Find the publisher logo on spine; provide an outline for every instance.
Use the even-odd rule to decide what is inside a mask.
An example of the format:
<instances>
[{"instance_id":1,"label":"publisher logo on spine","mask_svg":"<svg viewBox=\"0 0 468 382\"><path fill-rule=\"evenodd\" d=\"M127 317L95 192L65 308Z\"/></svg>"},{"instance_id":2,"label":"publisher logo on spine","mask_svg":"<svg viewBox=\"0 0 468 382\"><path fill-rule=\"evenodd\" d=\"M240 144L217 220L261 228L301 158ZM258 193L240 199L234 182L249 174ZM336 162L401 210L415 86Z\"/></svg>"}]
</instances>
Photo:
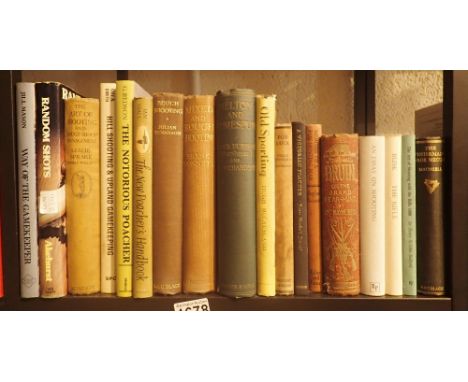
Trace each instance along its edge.
<instances>
[{"instance_id":1,"label":"publisher logo on spine","mask_svg":"<svg viewBox=\"0 0 468 382\"><path fill-rule=\"evenodd\" d=\"M91 178L89 174L83 171L80 171L73 174L71 183L72 187L72 192L75 197L82 198L87 198L91 191Z\"/></svg>"}]
</instances>

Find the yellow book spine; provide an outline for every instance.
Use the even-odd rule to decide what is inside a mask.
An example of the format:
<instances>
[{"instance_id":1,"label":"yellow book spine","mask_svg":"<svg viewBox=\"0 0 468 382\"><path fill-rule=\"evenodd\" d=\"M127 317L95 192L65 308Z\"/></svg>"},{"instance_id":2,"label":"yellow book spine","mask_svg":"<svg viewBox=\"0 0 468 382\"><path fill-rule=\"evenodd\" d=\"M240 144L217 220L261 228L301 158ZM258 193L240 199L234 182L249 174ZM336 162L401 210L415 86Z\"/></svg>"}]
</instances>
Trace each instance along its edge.
<instances>
[{"instance_id":1,"label":"yellow book spine","mask_svg":"<svg viewBox=\"0 0 468 382\"><path fill-rule=\"evenodd\" d=\"M116 87L115 83L100 83L100 120L101 174L101 293L115 293L116 270L115 263L115 227L114 223L115 207L114 203L115 199L115 166L114 162L115 140L115 93Z\"/></svg>"},{"instance_id":2,"label":"yellow book spine","mask_svg":"<svg viewBox=\"0 0 468 382\"><path fill-rule=\"evenodd\" d=\"M134 204L133 209L133 252L134 256L133 263L133 296L137 298L144 298L153 296L153 287L152 226L152 180L153 142L153 101L152 97L135 98L133 106L134 106L134 153L133 174L134 178L133 189Z\"/></svg>"},{"instance_id":3,"label":"yellow book spine","mask_svg":"<svg viewBox=\"0 0 468 382\"><path fill-rule=\"evenodd\" d=\"M65 164L67 169L66 184L67 227L68 245L68 290L70 294L81 295L96 293L100 291L100 142L99 119L99 103L98 99L73 98L65 101Z\"/></svg>"},{"instance_id":4,"label":"yellow book spine","mask_svg":"<svg viewBox=\"0 0 468 382\"><path fill-rule=\"evenodd\" d=\"M264 296L274 296L276 292L275 287L275 281L276 277L275 272L275 163L274 159L275 151L275 137L276 95L271 95L267 96L259 95L256 100L256 192L257 218L257 294Z\"/></svg>"},{"instance_id":5,"label":"yellow book spine","mask_svg":"<svg viewBox=\"0 0 468 382\"><path fill-rule=\"evenodd\" d=\"M116 82L116 106L115 167L116 171L115 188L115 231L117 280L116 281L117 296L122 297L132 297L132 221L133 199L132 195L133 173L132 169L133 163L132 141L133 133L133 102L135 90L135 82L128 80L121 80Z\"/></svg>"}]
</instances>

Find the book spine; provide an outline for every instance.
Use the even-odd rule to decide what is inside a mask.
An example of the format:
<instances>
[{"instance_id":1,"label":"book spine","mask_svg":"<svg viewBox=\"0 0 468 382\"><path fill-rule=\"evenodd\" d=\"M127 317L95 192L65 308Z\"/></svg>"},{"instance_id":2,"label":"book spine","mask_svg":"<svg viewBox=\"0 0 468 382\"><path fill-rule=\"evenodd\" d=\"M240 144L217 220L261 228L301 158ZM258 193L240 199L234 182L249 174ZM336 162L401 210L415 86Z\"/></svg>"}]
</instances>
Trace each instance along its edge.
<instances>
[{"instance_id":1,"label":"book spine","mask_svg":"<svg viewBox=\"0 0 468 382\"><path fill-rule=\"evenodd\" d=\"M334 295L357 295L360 291L360 281L359 196L359 159L358 136L354 134L338 134L330 136L322 136L321 141L321 175L322 225L322 247L323 253L325 286L328 293Z\"/></svg>"},{"instance_id":2,"label":"book spine","mask_svg":"<svg viewBox=\"0 0 468 382\"><path fill-rule=\"evenodd\" d=\"M385 241L385 136L367 136L359 138L359 159L360 211L361 279L361 294L373 296L385 296L385 260L386 256Z\"/></svg>"},{"instance_id":3,"label":"book spine","mask_svg":"<svg viewBox=\"0 0 468 382\"><path fill-rule=\"evenodd\" d=\"M100 170L101 182L101 290L102 293L115 293L116 289L115 245L115 227L114 223L115 207L115 165L114 161L115 143L115 109L116 83L100 83L100 150L101 154L100 158L101 164Z\"/></svg>"},{"instance_id":4,"label":"book spine","mask_svg":"<svg viewBox=\"0 0 468 382\"><path fill-rule=\"evenodd\" d=\"M154 271L153 275L154 285L154 291L159 294L172 295L182 292L182 246L183 230L182 226L183 202L183 115L184 95L174 93L156 93L153 98L154 122L154 157L153 164L154 174L153 193L154 197L153 210L154 223L153 230L154 244L153 248L154 260Z\"/></svg>"},{"instance_id":5,"label":"book spine","mask_svg":"<svg viewBox=\"0 0 468 382\"><path fill-rule=\"evenodd\" d=\"M308 124L306 127L306 144L307 166L306 172L307 176L307 215L309 262L309 291L319 293L322 291L322 267L321 244L320 189L320 138L322 134L322 126L319 124Z\"/></svg>"},{"instance_id":6,"label":"book spine","mask_svg":"<svg viewBox=\"0 0 468 382\"><path fill-rule=\"evenodd\" d=\"M18 170L19 229L21 288L21 298L30 298L39 297L39 273L37 212L36 195L36 148L35 144L36 112L35 83L18 83L16 95L17 119Z\"/></svg>"},{"instance_id":7,"label":"book spine","mask_svg":"<svg viewBox=\"0 0 468 382\"><path fill-rule=\"evenodd\" d=\"M119 297L132 297L132 270L133 258L132 254L133 206L133 194L132 190L133 180L133 100L135 96L135 82L128 80L116 81L116 120L115 143L115 245L116 267L116 292Z\"/></svg>"},{"instance_id":8,"label":"book spine","mask_svg":"<svg viewBox=\"0 0 468 382\"><path fill-rule=\"evenodd\" d=\"M133 167L134 175L133 192L134 196L133 221L133 296L137 298L145 298L153 296L153 265L152 218L153 214L152 207L152 180L153 158L153 100L150 96L143 98L135 98L133 105L134 109L133 113L134 117L134 135L133 139L134 151L134 158Z\"/></svg>"},{"instance_id":9,"label":"book spine","mask_svg":"<svg viewBox=\"0 0 468 382\"><path fill-rule=\"evenodd\" d=\"M67 239L66 234L65 165L64 138L64 100L77 96L74 92L58 83L37 83L35 88L36 92L36 121L37 125L36 134L37 183L38 209L38 239L40 274L40 297L50 298L62 297L67 294Z\"/></svg>"},{"instance_id":10,"label":"book spine","mask_svg":"<svg viewBox=\"0 0 468 382\"><path fill-rule=\"evenodd\" d=\"M100 154L99 103L98 99L82 98L75 98L65 101L65 162L67 171L66 182L67 238L68 274L68 292L73 295L89 295L100 291L100 166Z\"/></svg>"},{"instance_id":11,"label":"book spine","mask_svg":"<svg viewBox=\"0 0 468 382\"><path fill-rule=\"evenodd\" d=\"M214 96L189 96L184 99L184 150L183 173L184 180L183 211L183 287L184 293L206 293L215 291L215 182L214 174L215 166Z\"/></svg>"},{"instance_id":12,"label":"book spine","mask_svg":"<svg viewBox=\"0 0 468 382\"><path fill-rule=\"evenodd\" d=\"M445 277L445 255L444 248L445 244L444 231L444 181L445 163L444 140L440 137L429 137L416 140L416 162L417 166L416 185L417 239L417 273L418 293L427 295L440 296L446 294Z\"/></svg>"},{"instance_id":13,"label":"book spine","mask_svg":"<svg viewBox=\"0 0 468 382\"><path fill-rule=\"evenodd\" d=\"M0 297L1 299L4 295L3 276L3 252L2 235L3 235L2 231L2 227L1 220L0 221Z\"/></svg>"},{"instance_id":14,"label":"book spine","mask_svg":"<svg viewBox=\"0 0 468 382\"><path fill-rule=\"evenodd\" d=\"M386 177L385 186L386 208L386 221L385 225L386 231L386 294L396 296L402 295L403 291L403 276L402 235L401 190L401 136L389 136L385 138L386 146Z\"/></svg>"},{"instance_id":15,"label":"book spine","mask_svg":"<svg viewBox=\"0 0 468 382\"><path fill-rule=\"evenodd\" d=\"M416 174L415 145L415 135L402 136L402 229L403 251L403 295L417 295L417 240L416 231L417 227L416 214Z\"/></svg>"},{"instance_id":16,"label":"book spine","mask_svg":"<svg viewBox=\"0 0 468 382\"><path fill-rule=\"evenodd\" d=\"M276 223L275 238L276 287L276 293L279 295L290 295L294 294L294 249L293 218L293 160L292 137L292 128L291 124L280 124L275 127L275 219Z\"/></svg>"},{"instance_id":17,"label":"book spine","mask_svg":"<svg viewBox=\"0 0 468 382\"><path fill-rule=\"evenodd\" d=\"M257 294L263 296L274 296L276 292L275 283L275 163L274 159L275 141L275 133L274 135L276 112L276 95L267 96L259 95L256 99L256 179L257 237Z\"/></svg>"},{"instance_id":18,"label":"book spine","mask_svg":"<svg viewBox=\"0 0 468 382\"><path fill-rule=\"evenodd\" d=\"M255 122L256 112L254 91L247 89L233 89L225 92L218 92L215 99L216 133L216 160L217 224L218 280L218 287L221 294L233 297L249 297L255 295L256 291L256 210L255 201L256 197L255 178Z\"/></svg>"},{"instance_id":19,"label":"book spine","mask_svg":"<svg viewBox=\"0 0 468 382\"><path fill-rule=\"evenodd\" d=\"M307 187L306 168L307 164L306 143L306 135L305 124L298 122L292 122L293 138L293 221L294 243L294 291L296 295L303 295L308 293L309 289L309 281L308 242L307 207Z\"/></svg>"}]
</instances>

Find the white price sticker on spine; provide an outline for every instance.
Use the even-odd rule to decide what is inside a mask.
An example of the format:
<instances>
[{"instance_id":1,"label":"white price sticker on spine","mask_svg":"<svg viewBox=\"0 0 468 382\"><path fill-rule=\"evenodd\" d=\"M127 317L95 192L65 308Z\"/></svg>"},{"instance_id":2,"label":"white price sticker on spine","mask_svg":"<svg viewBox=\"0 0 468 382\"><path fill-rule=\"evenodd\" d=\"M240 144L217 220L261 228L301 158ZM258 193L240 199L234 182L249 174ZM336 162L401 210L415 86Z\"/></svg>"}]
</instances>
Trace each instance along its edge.
<instances>
[{"instance_id":1,"label":"white price sticker on spine","mask_svg":"<svg viewBox=\"0 0 468 382\"><path fill-rule=\"evenodd\" d=\"M201 298L203 299L192 300L184 302L176 303L174 305L174 310L177 311L210 311L210 308L209 303L207 298Z\"/></svg>"}]
</instances>

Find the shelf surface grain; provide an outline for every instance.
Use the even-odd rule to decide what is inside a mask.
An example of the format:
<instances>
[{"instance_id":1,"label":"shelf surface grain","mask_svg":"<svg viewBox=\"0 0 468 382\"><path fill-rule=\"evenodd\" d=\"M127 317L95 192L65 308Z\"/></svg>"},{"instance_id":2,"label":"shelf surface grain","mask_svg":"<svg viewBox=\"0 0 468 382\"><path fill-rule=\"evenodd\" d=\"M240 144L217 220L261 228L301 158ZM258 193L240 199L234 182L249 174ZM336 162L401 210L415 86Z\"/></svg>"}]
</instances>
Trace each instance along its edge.
<instances>
[{"instance_id":1,"label":"shelf surface grain","mask_svg":"<svg viewBox=\"0 0 468 382\"><path fill-rule=\"evenodd\" d=\"M296 296L256 297L235 299L213 294L203 295L188 295L182 294L174 296L155 296L143 299L127 298L121 298L110 295L71 296L55 299L22 299L0 306L1 310L62 310L66 311L93 310L97 311L104 310L174 310L173 304L206 297L209 301L211 311L312 311L316 310L327 311L353 311L357 310L361 311L400 310L410 311L417 310L452 310L452 300L448 297L425 297L421 296L413 297L406 296L402 297L371 297L367 296L343 297L336 297L323 294L312 294L308 296Z\"/></svg>"}]
</instances>

